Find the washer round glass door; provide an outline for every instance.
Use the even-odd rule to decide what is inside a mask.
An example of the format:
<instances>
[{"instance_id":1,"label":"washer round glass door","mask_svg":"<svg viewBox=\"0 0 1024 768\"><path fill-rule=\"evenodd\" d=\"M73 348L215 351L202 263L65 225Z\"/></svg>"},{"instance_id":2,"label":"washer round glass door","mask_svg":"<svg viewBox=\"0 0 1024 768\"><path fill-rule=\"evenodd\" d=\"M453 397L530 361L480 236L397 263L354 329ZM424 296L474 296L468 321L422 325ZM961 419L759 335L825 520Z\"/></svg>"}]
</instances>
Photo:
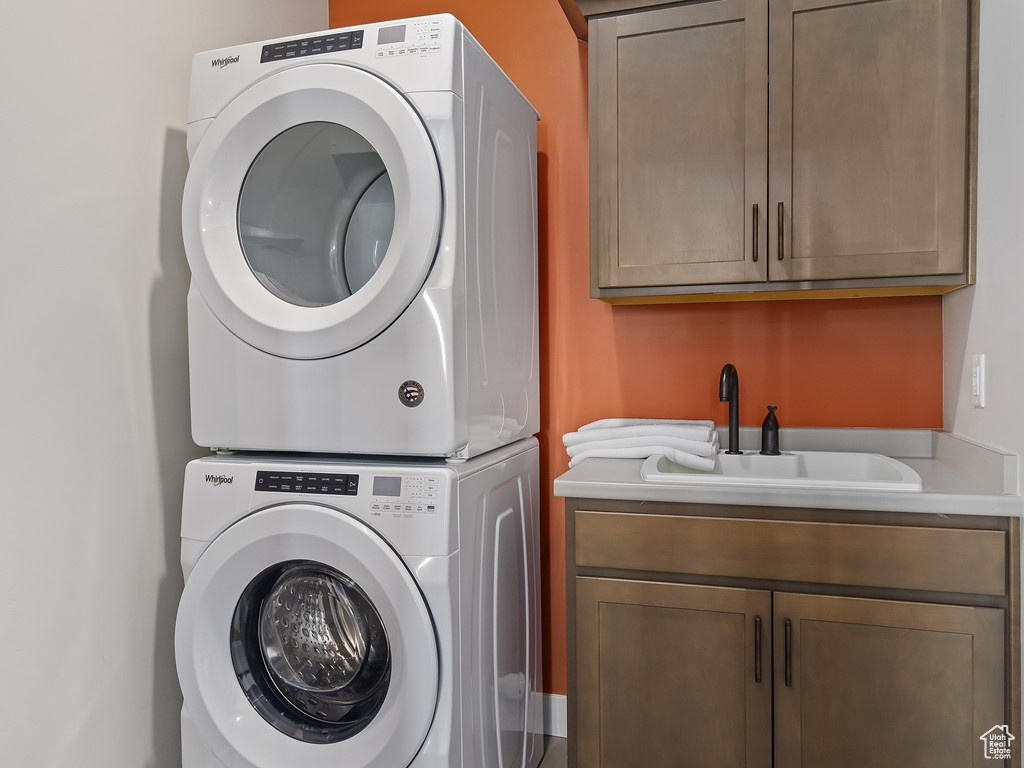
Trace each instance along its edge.
<instances>
[{"instance_id":1,"label":"washer round glass door","mask_svg":"<svg viewBox=\"0 0 1024 768\"><path fill-rule=\"evenodd\" d=\"M339 765L408 765L425 740L437 703L439 666L434 627L418 586L406 566L385 541L357 520L335 510L313 505L288 504L259 511L235 523L211 543L188 576L179 609L175 640L179 679L188 712L209 748L229 765L264 768L301 763L308 768L335 768Z\"/></svg>"},{"instance_id":2,"label":"washer round glass door","mask_svg":"<svg viewBox=\"0 0 1024 768\"><path fill-rule=\"evenodd\" d=\"M350 577L323 563L299 560L272 566L253 579L242 594L234 612L231 629L231 654L236 675L250 703L265 720L283 733L309 743L333 743L352 737L371 723L387 695L391 672L390 646L382 618L366 594Z\"/></svg>"},{"instance_id":3,"label":"washer round glass door","mask_svg":"<svg viewBox=\"0 0 1024 768\"><path fill-rule=\"evenodd\" d=\"M197 288L216 316L240 339L266 352L290 358L319 358L340 354L368 342L389 326L409 305L423 285L436 254L443 201L437 157L427 129L406 98L386 82L362 70L338 64L308 64L284 70L259 81L235 98L211 123L193 155L183 197L182 220L186 252Z\"/></svg>"}]
</instances>

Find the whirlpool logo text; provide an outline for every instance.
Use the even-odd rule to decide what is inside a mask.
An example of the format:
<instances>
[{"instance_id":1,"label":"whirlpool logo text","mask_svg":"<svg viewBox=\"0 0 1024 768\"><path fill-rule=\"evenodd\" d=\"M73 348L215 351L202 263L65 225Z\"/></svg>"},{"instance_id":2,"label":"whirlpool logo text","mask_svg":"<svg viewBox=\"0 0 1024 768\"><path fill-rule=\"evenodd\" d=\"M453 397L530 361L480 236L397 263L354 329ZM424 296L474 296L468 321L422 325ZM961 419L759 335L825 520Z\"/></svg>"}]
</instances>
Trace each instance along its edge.
<instances>
[{"instance_id":1,"label":"whirlpool logo text","mask_svg":"<svg viewBox=\"0 0 1024 768\"><path fill-rule=\"evenodd\" d=\"M207 474L205 477L206 482L212 484L216 487L221 485L233 483L233 476Z\"/></svg>"},{"instance_id":2,"label":"whirlpool logo text","mask_svg":"<svg viewBox=\"0 0 1024 768\"><path fill-rule=\"evenodd\" d=\"M234 56L230 56L211 60L211 66L218 68L223 68L231 64L237 63L239 60L239 55Z\"/></svg>"}]
</instances>

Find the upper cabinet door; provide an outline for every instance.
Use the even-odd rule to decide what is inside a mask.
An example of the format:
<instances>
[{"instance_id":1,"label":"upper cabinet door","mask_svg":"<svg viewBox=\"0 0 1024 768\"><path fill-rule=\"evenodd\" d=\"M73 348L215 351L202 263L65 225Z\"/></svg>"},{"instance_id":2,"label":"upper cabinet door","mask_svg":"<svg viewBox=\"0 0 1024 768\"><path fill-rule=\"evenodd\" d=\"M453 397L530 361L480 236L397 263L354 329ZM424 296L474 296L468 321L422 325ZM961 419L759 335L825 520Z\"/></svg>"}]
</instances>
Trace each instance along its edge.
<instances>
[{"instance_id":1,"label":"upper cabinet door","mask_svg":"<svg viewBox=\"0 0 1024 768\"><path fill-rule=\"evenodd\" d=\"M762 0L718 0L590 20L592 289L762 281L767 277L767 4Z\"/></svg>"},{"instance_id":2,"label":"upper cabinet door","mask_svg":"<svg viewBox=\"0 0 1024 768\"><path fill-rule=\"evenodd\" d=\"M967 164L970 0L770 0L770 69L769 238L772 248L768 279L790 281L955 274L966 270Z\"/></svg>"}]
</instances>

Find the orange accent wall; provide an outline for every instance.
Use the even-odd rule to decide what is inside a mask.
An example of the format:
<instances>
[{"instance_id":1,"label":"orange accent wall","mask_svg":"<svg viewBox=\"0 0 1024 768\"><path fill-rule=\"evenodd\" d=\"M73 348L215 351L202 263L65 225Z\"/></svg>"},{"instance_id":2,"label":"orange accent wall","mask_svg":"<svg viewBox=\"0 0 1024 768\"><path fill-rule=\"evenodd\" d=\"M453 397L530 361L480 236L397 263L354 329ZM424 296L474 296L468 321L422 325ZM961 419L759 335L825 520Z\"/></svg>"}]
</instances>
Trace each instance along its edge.
<instances>
[{"instance_id":1,"label":"orange accent wall","mask_svg":"<svg viewBox=\"0 0 1024 768\"><path fill-rule=\"evenodd\" d=\"M337 27L450 11L461 20L541 113L539 128L539 185L542 405L542 563L544 610L545 689L552 693L566 693L564 503L552 494L552 482L568 466L560 436L593 419L614 416L726 419L726 409L717 399L718 375L725 361L736 364L741 380L741 423L759 426L768 404L776 404L781 426L942 428L942 313L940 297L613 307L589 298L587 86L587 46L576 39L556 0L483 1L473 0L330 0L330 24Z\"/></svg>"}]
</instances>

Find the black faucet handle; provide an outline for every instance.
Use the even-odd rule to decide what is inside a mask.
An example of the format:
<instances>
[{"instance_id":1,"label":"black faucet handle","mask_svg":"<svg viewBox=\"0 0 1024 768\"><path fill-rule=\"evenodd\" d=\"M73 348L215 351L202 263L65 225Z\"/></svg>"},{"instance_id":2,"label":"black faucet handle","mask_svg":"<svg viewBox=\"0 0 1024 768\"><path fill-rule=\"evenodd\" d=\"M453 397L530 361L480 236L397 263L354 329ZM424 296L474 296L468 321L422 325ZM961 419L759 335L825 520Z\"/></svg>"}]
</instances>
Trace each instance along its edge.
<instances>
[{"instance_id":1,"label":"black faucet handle","mask_svg":"<svg viewBox=\"0 0 1024 768\"><path fill-rule=\"evenodd\" d=\"M779 424L775 413L778 407L774 405L769 405L767 414L762 424L761 445L760 454L765 455L776 456L781 454L779 446Z\"/></svg>"}]
</instances>

